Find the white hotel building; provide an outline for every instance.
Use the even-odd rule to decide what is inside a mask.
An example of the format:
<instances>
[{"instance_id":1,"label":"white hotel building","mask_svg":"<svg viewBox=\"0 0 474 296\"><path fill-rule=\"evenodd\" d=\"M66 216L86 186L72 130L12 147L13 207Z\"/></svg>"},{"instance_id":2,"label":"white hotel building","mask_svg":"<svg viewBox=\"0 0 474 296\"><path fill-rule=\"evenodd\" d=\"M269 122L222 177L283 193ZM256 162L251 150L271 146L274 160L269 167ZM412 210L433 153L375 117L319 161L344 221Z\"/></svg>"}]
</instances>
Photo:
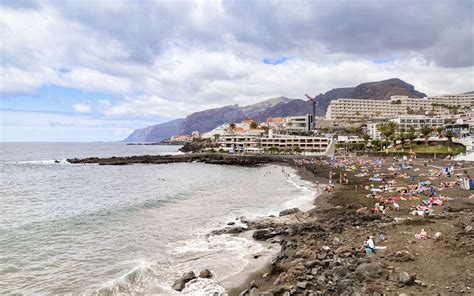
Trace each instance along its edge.
<instances>
[{"instance_id":1,"label":"white hotel building","mask_svg":"<svg viewBox=\"0 0 474 296\"><path fill-rule=\"evenodd\" d=\"M377 119L370 121L367 125L367 132L371 137L373 139L380 139L381 137L380 133L377 128L378 124L388 121L392 121L398 124L399 130L403 130L406 134L412 127L416 132L420 132L422 125L428 125L433 129L433 133L436 133L436 129L445 125L446 121L445 117L437 116L431 117L423 115L402 115L394 118L384 119Z\"/></svg>"},{"instance_id":2,"label":"white hotel building","mask_svg":"<svg viewBox=\"0 0 474 296\"><path fill-rule=\"evenodd\" d=\"M230 132L220 136L218 141L219 147L225 150L232 149L237 152L251 152L268 151L270 148L275 147L283 151L290 151L298 147L303 152L321 152L326 151L331 141L330 138L319 136L298 136L292 135L274 134L273 130L269 130L268 136L260 134L247 132L243 133L238 133Z\"/></svg>"},{"instance_id":3,"label":"white hotel building","mask_svg":"<svg viewBox=\"0 0 474 296\"><path fill-rule=\"evenodd\" d=\"M410 111L417 112L432 112L438 115L445 115L449 114L449 110L441 105L450 106L470 107L474 105L474 95L470 94L466 95L446 95L433 97L419 98L410 98L407 96L392 96L390 100L356 99L342 98L331 101L326 114L326 118L330 120L341 121L355 121L366 120L372 118L385 118L396 117L400 115L408 115Z\"/></svg>"},{"instance_id":4,"label":"white hotel building","mask_svg":"<svg viewBox=\"0 0 474 296\"><path fill-rule=\"evenodd\" d=\"M297 136L285 135L273 135L275 136L261 138L261 148L264 150L268 150L272 147L276 147L280 150L291 150L297 147L304 152L321 152L326 151L329 145L331 140L326 137Z\"/></svg>"}]
</instances>

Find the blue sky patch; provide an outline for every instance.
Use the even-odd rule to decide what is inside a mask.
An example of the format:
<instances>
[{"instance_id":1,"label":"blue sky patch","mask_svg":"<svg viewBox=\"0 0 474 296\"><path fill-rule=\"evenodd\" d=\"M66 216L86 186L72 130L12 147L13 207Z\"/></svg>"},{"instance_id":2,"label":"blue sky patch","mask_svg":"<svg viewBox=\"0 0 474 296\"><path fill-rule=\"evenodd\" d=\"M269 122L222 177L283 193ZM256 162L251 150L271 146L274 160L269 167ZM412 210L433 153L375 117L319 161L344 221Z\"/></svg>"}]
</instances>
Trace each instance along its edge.
<instances>
[{"instance_id":1,"label":"blue sky patch","mask_svg":"<svg viewBox=\"0 0 474 296\"><path fill-rule=\"evenodd\" d=\"M280 57L272 59L273 58L268 57L264 57L262 61L263 61L264 65L265 64L275 65L282 64L288 60L292 59L294 57Z\"/></svg>"},{"instance_id":2,"label":"blue sky patch","mask_svg":"<svg viewBox=\"0 0 474 296\"><path fill-rule=\"evenodd\" d=\"M376 58L372 58L369 60L376 64L383 64L388 63L394 60L393 58L383 57L380 57Z\"/></svg>"}]
</instances>

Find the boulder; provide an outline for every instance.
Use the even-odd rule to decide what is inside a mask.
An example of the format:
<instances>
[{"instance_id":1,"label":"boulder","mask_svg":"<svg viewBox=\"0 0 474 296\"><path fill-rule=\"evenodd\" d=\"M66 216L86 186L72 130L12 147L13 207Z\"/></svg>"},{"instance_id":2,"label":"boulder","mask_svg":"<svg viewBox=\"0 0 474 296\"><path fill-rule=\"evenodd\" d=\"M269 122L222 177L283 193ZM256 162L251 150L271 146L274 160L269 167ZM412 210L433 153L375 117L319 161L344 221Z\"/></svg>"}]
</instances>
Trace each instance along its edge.
<instances>
[{"instance_id":1,"label":"boulder","mask_svg":"<svg viewBox=\"0 0 474 296\"><path fill-rule=\"evenodd\" d=\"M352 249L350 246L342 246L338 248L335 251L336 254L346 253L347 252L352 253L353 250Z\"/></svg>"},{"instance_id":2,"label":"boulder","mask_svg":"<svg viewBox=\"0 0 474 296\"><path fill-rule=\"evenodd\" d=\"M231 227L227 227L223 229L215 230L211 232L213 235L230 234L238 234L240 233L248 230L247 228L240 226L235 226Z\"/></svg>"},{"instance_id":3,"label":"boulder","mask_svg":"<svg viewBox=\"0 0 474 296\"><path fill-rule=\"evenodd\" d=\"M199 277L202 278L211 278L212 276L212 272L210 270L206 269L202 270L199 274Z\"/></svg>"},{"instance_id":4,"label":"boulder","mask_svg":"<svg viewBox=\"0 0 474 296\"><path fill-rule=\"evenodd\" d=\"M337 289L339 294L351 294L353 291L354 282L350 279L342 279L337 285Z\"/></svg>"},{"instance_id":5,"label":"boulder","mask_svg":"<svg viewBox=\"0 0 474 296\"><path fill-rule=\"evenodd\" d=\"M258 288L251 288L249 295L250 296L259 296L260 293L259 292L257 289Z\"/></svg>"},{"instance_id":6,"label":"boulder","mask_svg":"<svg viewBox=\"0 0 474 296\"><path fill-rule=\"evenodd\" d=\"M292 209L287 209L280 212L279 215L280 217L283 216L292 214L301 212L302 211L297 208L290 208Z\"/></svg>"},{"instance_id":7,"label":"boulder","mask_svg":"<svg viewBox=\"0 0 474 296\"><path fill-rule=\"evenodd\" d=\"M196 276L193 271L191 271L189 272L184 274L177 280L175 282L172 286L172 288L178 291L182 291L187 283L192 280L196 278Z\"/></svg>"},{"instance_id":8,"label":"boulder","mask_svg":"<svg viewBox=\"0 0 474 296\"><path fill-rule=\"evenodd\" d=\"M362 263L357 267L355 271L356 275L360 278L365 278L374 279L379 278L383 275L383 271L379 265L371 263Z\"/></svg>"},{"instance_id":9,"label":"boulder","mask_svg":"<svg viewBox=\"0 0 474 296\"><path fill-rule=\"evenodd\" d=\"M319 260L323 260L326 259L327 255L328 254L324 252L319 254L318 253L317 257Z\"/></svg>"},{"instance_id":10,"label":"boulder","mask_svg":"<svg viewBox=\"0 0 474 296\"><path fill-rule=\"evenodd\" d=\"M347 267L343 266L336 266L335 268L334 266L332 273L334 278L337 280L341 279L345 277L349 274L349 271Z\"/></svg>"},{"instance_id":11,"label":"boulder","mask_svg":"<svg viewBox=\"0 0 474 296\"><path fill-rule=\"evenodd\" d=\"M300 289L305 289L303 290L307 289L308 285L308 282L307 281L303 281L301 282L297 282L296 286Z\"/></svg>"},{"instance_id":12,"label":"boulder","mask_svg":"<svg viewBox=\"0 0 474 296\"><path fill-rule=\"evenodd\" d=\"M259 229L254 232L252 236L255 240L265 240L279 234L277 232L267 229Z\"/></svg>"},{"instance_id":13,"label":"boulder","mask_svg":"<svg viewBox=\"0 0 474 296\"><path fill-rule=\"evenodd\" d=\"M324 274L319 276L318 276L316 280L317 284L320 286L325 285L326 283L326 278Z\"/></svg>"},{"instance_id":14,"label":"boulder","mask_svg":"<svg viewBox=\"0 0 474 296\"><path fill-rule=\"evenodd\" d=\"M406 285L410 285L414 283L414 278L409 273L405 272L400 272L398 276L398 282L403 284Z\"/></svg>"},{"instance_id":15,"label":"boulder","mask_svg":"<svg viewBox=\"0 0 474 296\"><path fill-rule=\"evenodd\" d=\"M309 260L304 263L304 266L307 268L313 268L313 267L321 264L321 261L319 260Z\"/></svg>"}]
</instances>

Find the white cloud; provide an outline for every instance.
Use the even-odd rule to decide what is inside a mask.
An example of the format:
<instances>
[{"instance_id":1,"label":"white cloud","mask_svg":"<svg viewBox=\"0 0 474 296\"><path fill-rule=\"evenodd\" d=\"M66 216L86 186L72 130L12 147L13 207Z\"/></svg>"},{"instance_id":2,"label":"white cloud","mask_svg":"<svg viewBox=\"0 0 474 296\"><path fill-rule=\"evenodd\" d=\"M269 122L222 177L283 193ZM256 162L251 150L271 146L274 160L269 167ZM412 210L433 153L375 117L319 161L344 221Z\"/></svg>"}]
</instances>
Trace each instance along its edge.
<instances>
[{"instance_id":1,"label":"white cloud","mask_svg":"<svg viewBox=\"0 0 474 296\"><path fill-rule=\"evenodd\" d=\"M85 104L80 104L81 103L77 104L73 104L72 107L74 111L74 112L81 113L90 113L91 111L91 105L89 103Z\"/></svg>"},{"instance_id":2,"label":"white cloud","mask_svg":"<svg viewBox=\"0 0 474 296\"><path fill-rule=\"evenodd\" d=\"M281 95L299 99L306 93L319 93L338 87L352 86L365 82L397 77L415 85L418 90L433 95L474 90L474 69L471 62L472 44L472 18L463 7L435 3L432 10L424 10L426 3L410 4L411 10L405 10L406 3L396 2L386 4L389 9L371 2L306 2L290 3L267 1L254 2L251 10L248 3L215 0L173 3L144 1L54 2L43 1L26 9L3 7L0 25L2 63L0 85L1 94L11 96L21 93L30 93L42 86L51 84L88 91L112 93L110 100L99 101L97 106L75 106L75 112L87 112L95 108L107 116L152 115L169 118L180 117L199 110L231 104L250 104L269 97ZM261 62L266 56L274 58L285 56L296 57L278 65L266 65ZM369 58L396 57L387 63L375 64ZM452 21L446 23L429 21L448 18ZM354 8L359 13L354 13L344 6ZM414 18L417 11L423 12Z\"/></svg>"}]
</instances>

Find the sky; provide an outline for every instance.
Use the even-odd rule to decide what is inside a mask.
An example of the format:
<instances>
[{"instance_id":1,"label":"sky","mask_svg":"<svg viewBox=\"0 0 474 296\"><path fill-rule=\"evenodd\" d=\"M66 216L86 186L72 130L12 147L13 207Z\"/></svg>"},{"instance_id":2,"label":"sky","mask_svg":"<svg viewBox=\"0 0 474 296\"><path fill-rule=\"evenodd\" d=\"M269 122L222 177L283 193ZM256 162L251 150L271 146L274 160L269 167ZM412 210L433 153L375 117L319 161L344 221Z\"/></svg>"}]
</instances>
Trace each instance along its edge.
<instances>
[{"instance_id":1,"label":"sky","mask_svg":"<svg viewBox=\"0 0 474 296\"><path fill-rule=\"evenodd\" d=\"M474 0L454 0L386 0L295 0L289 1L211 0L205 1L63 0L1 0L0 8L0 141L115 141L123 139L136 129L186 116L192 112L234 104L247 105L272 97L304 98L304 93L317 94L339 87L355 86L360 83L397 77L414 85L416 89L429 95L456 94L474 90Z\"/></svg>"}]
</instances>

